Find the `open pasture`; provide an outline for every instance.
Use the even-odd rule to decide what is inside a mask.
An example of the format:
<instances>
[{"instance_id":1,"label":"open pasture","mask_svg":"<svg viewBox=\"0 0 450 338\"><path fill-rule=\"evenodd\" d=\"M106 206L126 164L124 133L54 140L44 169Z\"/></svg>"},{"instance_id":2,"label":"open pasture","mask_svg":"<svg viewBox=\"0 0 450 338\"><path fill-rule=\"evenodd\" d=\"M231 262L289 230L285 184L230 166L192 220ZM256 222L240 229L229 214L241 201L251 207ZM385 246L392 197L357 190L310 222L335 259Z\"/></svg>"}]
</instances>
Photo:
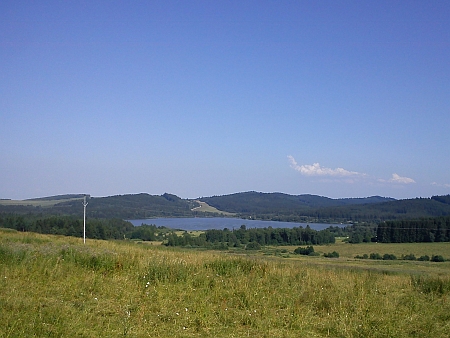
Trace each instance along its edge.
<instances>
[{"instance_id":1,"label":"open pasture","mask_svg":"<svg viewBox=\"0 0 450 338\"><path fill-rule=\"evenodd\" d=\"M87 241L85 246L79 238L22 233L0 229L0 337L39 336L52 337L71 336L94 337L115 337L119 336L142 337L411 337L448 337L450 333L450 279L446 276L411 276L407 274L383 274L376 271L318 266L316 262L336 262L330 259L314 258L308 260L284 259L273 256L248 256L219 252L173 249L160 246L140 245L131 241Z\"/></svg>"}]
</instances>

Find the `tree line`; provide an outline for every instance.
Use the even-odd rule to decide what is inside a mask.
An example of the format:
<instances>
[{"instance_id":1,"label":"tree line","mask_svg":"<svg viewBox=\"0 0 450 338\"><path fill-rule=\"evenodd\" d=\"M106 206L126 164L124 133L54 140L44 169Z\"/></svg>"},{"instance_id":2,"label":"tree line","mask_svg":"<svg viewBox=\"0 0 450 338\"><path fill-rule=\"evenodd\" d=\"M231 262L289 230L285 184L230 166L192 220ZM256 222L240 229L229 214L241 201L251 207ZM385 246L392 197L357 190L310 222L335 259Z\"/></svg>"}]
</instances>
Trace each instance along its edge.
<instances>
[{"instance_id":1,"label":"tree line","mask_svg":"<svg viewBox=\"0 0 450 338\"><path fill-rule=\"evenodd\" d=\"M445 242L450 241L450 216L446 216L444 217L425 218L412 220L404 220L386 221L379 224L377 230L377 241L385 243L425 242Z\"/></svg>"},{"instance_id":2,"label":"tree line","mask_svg":"<svg viewBox=\"0 0 450 338\"><path fill-rule=\"evenodd\" d=\"M445 242L450 241L450 215L441 217L384 221L377 225L373 223L352 225L345 227L331 226L324 230L319 231L311 229L310 226L289 228L255 228L247 229L244 224L239 229L207 230L198 236L193 236L186 232L179 236L171 229L149 225L133 226L130 222L117 218L104 219L94 218L88 218L86 224L86 237L96 239L138 239L146 241L160 240L169 246L186 246L207 247L216 246L224 248L245 246L252 242L262 246L267 245L317 245L335 242L335 237L347 237L347 242L354 243L376 241L386 243L421 242ZM79 237L83 237L83 220L77 216L0 214L0 227L23 231Z\"/></svg>"},{"instance_id":3,"label":"tree line","mask_svg":"<svg viewBox=\"0 0 450 338\"><path fill-rule=\"evenodd\" d=\"M83 219L72 216L47 216L25 215L0 215L0 227L13 229L24 232L31 232L79 237L83 237ZM133 232L134 226L129 222L119 219L88 219L86 222L86 237L94 239L122 239Z\"/></svg>"},{"instance_id":4,"label":"tree line","mask_svg":"<svg viewBox=\"0 0 450 338\"><path fill-rule=\"evenodd\" d=\"M311 229L308 225L306 228L300 227L295 227L290 229L286 228L255 228L247 229L244 224L238 229L230 230L226 228L222 230L211 229L206 231L198 236L193 236L186 232L181 235L174 233L168 234L166 244L168 246L185 246L208 247L215 246L220 248L233 247L238 247L252 243L257 243L262 246L265 245L310 245L314 244L318 245L322 244L335 243L335 234L328 229L318 231Z\"/></svg>"}]
</instances>

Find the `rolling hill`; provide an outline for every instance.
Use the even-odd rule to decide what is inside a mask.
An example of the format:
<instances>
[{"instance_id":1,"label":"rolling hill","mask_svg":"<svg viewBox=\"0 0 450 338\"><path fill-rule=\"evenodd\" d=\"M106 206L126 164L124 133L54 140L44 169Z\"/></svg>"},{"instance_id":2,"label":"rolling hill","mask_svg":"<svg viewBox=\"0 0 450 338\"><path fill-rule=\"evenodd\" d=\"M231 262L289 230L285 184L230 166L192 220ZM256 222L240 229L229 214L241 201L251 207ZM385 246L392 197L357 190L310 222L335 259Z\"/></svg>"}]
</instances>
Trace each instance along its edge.
<instances>
[{"instance_id":1,"label":"rolling hill","mask_svg":"<svg viewBox=\"0 0 450 338\"><path fill-rule=\"evenodd\" d=\"M184 199L172 194L152 195L144 193L101 197L88 197L87 217L94 218L110 218L135 219L157 217L191 217L236 215L236 217L299 222L377 222L385 220L406 219L450 215L450 195L400 200L377 196L362 198L356 198L334 199L326 197L306 194L302 195L292 195L280 193L264 193L252 191L220 196L202 197L197 200L213 208L195 208L200 206L196 200ZM73 215L81 218L83 211L81 200L85 194L68 194L21 201L7 200L0 200L0 214L12 214ZM219 212L203 212L202 210L210 211L217 210Z\"/></svg>"}]
</instances>

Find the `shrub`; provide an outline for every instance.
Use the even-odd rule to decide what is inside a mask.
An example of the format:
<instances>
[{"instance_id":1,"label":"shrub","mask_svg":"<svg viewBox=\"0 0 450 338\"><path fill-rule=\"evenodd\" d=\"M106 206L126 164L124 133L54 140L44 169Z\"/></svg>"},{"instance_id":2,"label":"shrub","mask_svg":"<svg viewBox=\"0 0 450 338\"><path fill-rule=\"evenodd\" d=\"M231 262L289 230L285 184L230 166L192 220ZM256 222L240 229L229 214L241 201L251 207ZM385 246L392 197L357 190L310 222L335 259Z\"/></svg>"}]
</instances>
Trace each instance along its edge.
<instances>
[{"instance_id":1,"label":"shrub","mask_svg":"<svg viewBox=\"0 0 450 338\"><path fill-rule=\"evenodd\" d=\"M371 253L369 257L371 258L369 259L381 260L382 258L382 256L380 254L376 253Z\"/></svg>"},{"instance_id":2,"label":"shrub","mask_svg":"<svg viewBox=\"0 0 450 338\"><path fill-rule=\"evenodd\" d=\"M410 254L403 256L402 257L403 260L416 260L416 259L415 255L411 253L412 254Z\"/></svg>"},{"instance_id":3,"label":"shrub","mask_svg":"<svg viewBox=\"0 0 450 338\"><path fill-rule=\"evenodd\" d=\"M311 255L309 254L314 253L314 249L313 246L307 246L306 248L302 247L299 247L296 249L294 251L295 254L307 255Z\"/></svg>"},{"instance_id":4,"label":"shrub","mask_svg":"<svg viewBox=\"0 0 450 338\"><path fill-rule=\"evenodd\" d=\"M261 245L257 242L251 242L247 244L245 250L259 250L261 249Z\"/></svg>"},{"instance_id":5,"label":"shrub","mask_svg":"<svg viewBox=\"0 0 450 338\"><path fill-rule=\"evenodd\" d=\"M429 261L430 259L431 258L427 255L424 255L420 257L419 256L418 261Z\"/></svg>"},{"instance_id":6,"label":"shrub","mask_svg":"<svg viewBox=\"0 0 450 338\"><path fill-rule=\"evenodd\" d=\"M324 257L331 258L339 258L339 253L335 251L334 251L330 253L326 253L325 252Z\"/></svg>"},{"instance_id":7,"label":"shrub","mask_svg":"<svg viewBox=\"0 0 450 338\"><path fill-rule=\"evenodd\" d=\"M398 258L393 254L384 254L383 256L383 260L395 260Z\"/></svg>"},{"instance_id":8,"label":"shrub","mask_svg":"<svg viewBox=\"0 0 450 338\"><path fill-rule=\"evenodd\" d=\"M442 257L444 256L438 255L432 255L431 261L434 262L443 262L446 260Z\"/></svg>"}]
</instances>

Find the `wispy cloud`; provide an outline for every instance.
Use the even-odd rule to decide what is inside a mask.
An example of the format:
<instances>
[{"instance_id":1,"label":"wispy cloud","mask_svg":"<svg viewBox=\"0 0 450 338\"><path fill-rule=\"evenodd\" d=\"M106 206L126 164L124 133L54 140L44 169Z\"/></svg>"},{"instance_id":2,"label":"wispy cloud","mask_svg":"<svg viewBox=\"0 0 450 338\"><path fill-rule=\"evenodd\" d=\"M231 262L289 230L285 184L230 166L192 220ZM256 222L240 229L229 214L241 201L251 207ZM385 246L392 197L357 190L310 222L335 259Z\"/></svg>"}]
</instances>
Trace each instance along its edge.
<instances>
[{"instance_id":1,"label":"wispy cloud","mask_svg":"<svg viewBox=\"0 0 450 338\"><path fill-rule=\"evenodd\" d=\"M403 184L407 184L416 183L414 179L406 177L403 177L397 174L398 173L394 173L393 172L392 177L389 181L390 182Z\"/></svg>"},{"instance_id":2,"label":"wispy cloud","mask_svg":"<svg viewBox=\"0 0 450 338\"><path fill-rule=\"evenodd\" d=\"M446 183L447 184L436 183L438 182L432 182L431 185L439 187L443 187L450 188L450 184Z\"/></svg>"},{"instance_id":3,"label":"wispy cloud","mask_svg":"<svg viewBox=\"0 0 450 338\"><path fill-rule=\"evenodd\" d=\"M293 156L289 155L288 159L290 163L290 167L299 172L303 175L308 176L313 176L330 177L339 178L339 181L342 181L352 183L358 178L364 178L364 180L375 181L382 183L409 184L416 183L414 179L407 177L403 177L397 174L398 173L393 173L391 179L384 179L372 177L364 173L354 171L350 171L343 168L336 168L334 169L320 166L319 162L311 165L306 164L304 165L299 165Z\"/></svg>"},{"instance_id":4,"label":"wispy cloud","mask_svg":"<svg viewBox=\"0 0 450 338\"><path fill-rule=\"evenodd\" d=\"M342 168L336 168L334 169L320 166L319 162L311 165L299 165L296 161L293 156L289 155L288 158L290 163L290 167L304 175L309 176L323 176L344 177L365 176L366 174L361 173L347 170Z\"/></svg>"}]
</instances>

